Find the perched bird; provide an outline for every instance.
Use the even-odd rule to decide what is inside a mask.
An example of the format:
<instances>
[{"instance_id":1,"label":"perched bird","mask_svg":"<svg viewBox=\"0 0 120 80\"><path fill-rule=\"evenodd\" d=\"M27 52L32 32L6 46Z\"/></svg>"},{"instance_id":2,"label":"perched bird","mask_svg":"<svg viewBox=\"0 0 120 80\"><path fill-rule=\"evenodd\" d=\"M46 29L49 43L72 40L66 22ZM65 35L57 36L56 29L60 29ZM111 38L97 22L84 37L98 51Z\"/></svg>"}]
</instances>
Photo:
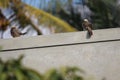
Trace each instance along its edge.
<instances>
[{"instance_id":1,"label":"perched bird","mask_svg":"<svg viewBox=\"0 0 120 80\"><path fill-rule=\"evenodd\" d=\"M12 37L20 37L21 35L25 35L27 33L25 32L26 33L21 33L16 27L12 27L10 32L11 32Z\"/></svg>"},{"instance_id":2,"label":"perched bird","mask_svg":"<svg viewBox=\"0 0 120 80\"><path fill-rule=\"evenodd\" d=\"M89 34L89 36L92 36L93 35L92 28L93 28L91 23L86 19L85 18L82 24L83 28L83 29L87 30Z\"/></svg>"}]
</instances>

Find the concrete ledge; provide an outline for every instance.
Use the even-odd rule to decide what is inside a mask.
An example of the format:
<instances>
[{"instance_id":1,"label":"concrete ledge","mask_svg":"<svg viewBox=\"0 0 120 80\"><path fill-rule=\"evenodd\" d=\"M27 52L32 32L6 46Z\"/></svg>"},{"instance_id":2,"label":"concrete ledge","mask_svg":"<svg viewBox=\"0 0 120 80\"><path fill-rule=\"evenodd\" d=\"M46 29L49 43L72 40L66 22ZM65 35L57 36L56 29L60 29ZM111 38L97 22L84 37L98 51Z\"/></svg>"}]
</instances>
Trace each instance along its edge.
<instances>
[{"instance_id":1,"label":"concrete ledge","mask_svg":"<svg viewBox=\"0 0 120 80\"><path fill-rule=\"evenodd\" d=\"M92 31L94 32L94 34L89 40L87 37L87 32L85 31L80 32L64 33L57 34L44 36L30 37L28 38L22 37L10 39L0 39L0 46L2 46L2 50L4 51L8 50L12 50L27 49L35 48L44 47L55 46L70 44L76 44L83 43L88 42L86 43L92 42L96 42L107 41L107 40L109 41L120 40L120 28L115 28L111 29L106 29L100 30L96 30Z\"/></svg>"},{"instance_id":2,"label":"concrete ledge","mask_svg":"<svg viewBox=\"0 0 120 80\"><path fill-rule=\"evenodd\" d=\"M26 38L22 37L11 39L0 40L0 46L4 47L0 53L0 58L4 59L2 60L7 60L13 58L18 58L21 54L25 55L24 59L23 60L23 64L27 67L37 70L39 72L44 72L49 69L54 67L57 68L61 66L75 66L79 67L83 69L87 72L87 74L94 76L96 79L93 80L103 80L104 76L106 79L107 80L119 80L120 78L120 28L115 28L111 29L95 30L94 29L94 34L89 40L86 36L86 31L81 32L65 33L50 35L46 36L42 36L32 37Z\"/></svg>"}]
</instances>

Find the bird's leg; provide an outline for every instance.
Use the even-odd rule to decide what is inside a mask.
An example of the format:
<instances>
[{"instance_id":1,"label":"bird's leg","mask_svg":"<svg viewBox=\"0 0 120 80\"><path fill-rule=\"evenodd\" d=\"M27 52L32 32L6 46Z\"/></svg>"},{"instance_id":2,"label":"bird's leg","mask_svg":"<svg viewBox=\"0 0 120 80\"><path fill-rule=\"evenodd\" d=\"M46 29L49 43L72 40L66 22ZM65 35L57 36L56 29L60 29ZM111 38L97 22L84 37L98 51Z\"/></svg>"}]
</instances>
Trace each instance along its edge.
<instances>
[{"instance_id":1,"label":"bird's leg","mask_svg":"<svg viewBox=\"0 0 120 80\"><path fill-rule=\"evenodd\" d=\"M89 27L87 27L88 32L91 37L93 34L92 29Z\"/></svg>"}]
</instances>

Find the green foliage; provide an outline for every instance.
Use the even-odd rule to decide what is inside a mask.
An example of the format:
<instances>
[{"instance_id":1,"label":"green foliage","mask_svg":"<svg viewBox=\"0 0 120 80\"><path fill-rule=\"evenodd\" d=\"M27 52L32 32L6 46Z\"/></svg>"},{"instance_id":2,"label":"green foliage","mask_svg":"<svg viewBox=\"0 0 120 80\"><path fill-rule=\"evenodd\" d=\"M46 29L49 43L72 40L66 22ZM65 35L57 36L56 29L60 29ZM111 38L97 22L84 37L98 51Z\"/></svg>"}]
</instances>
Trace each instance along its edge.
<instances>
[{"instance_id":1,"label":"green foliage","mask_svg":"<svg viewBox=\"0 0 120 80\"><path fill-rule=\"evenodd\" d=\"M114 28L120 26L120 5L117 4L118 0L84 0L82 1L86 1L87 4L86 4L90 10L91 10L93 14L90 15L90 19L93 24L94 29L112 28ZM72 26L79 30L83 30L82 26L81 22L82 24L82 21L80 13L76 13L73 11L75 11L72 5L73 5L72 2L74 0L67 0L66 6L67 4L68 6L69 7L65 6L69 9L68 11L64 10L64 7L59 7L60 6L63 4L58 5L58 7L59 12L57 12L59 13L53 14L54 15L56 16L56 15L57 14L57 17L58 17L64 20ZM86 13L86 10L85 9L85 15L88 14L90 13ZM88 18L86 15L85 18ZM57 6L56 9L57 11ZM52 4L52 1L51 2Z\"/></svg>"},{"instance_id":2,"label":"green foliage","mask_svg":"<svg viewBox=\"0 0 120 80\"><path fill-rule=\"evenodd\" d=\"M117 6L117 0L88 0L88 3L87 4L90 9L93 13L93 16L92 14L91 19L94 25L95 29L99 29L106 28L116 27L120 26L118 21L120 21L120 17L119 20L116 21L116 18L119 17L119 14L114 14L119 11L120 11L119 7L118 9Z\"/></svg>"},{"instance_id":3,"label":"green foliage","mask_svg":"<svg viewBox=\"0 0 120 80\"><path fill-rule=\"evenodd\" d=\"M26 7L26 11L27 9L30 14L31 12L31 16L32 14L36 14L35 15L39 20L40 24L45 24L49 26L54 26L56 30L55 31L56 33L63 32L72 32L77 30L75 29L71 26L65 22L58 18L51 15L50 14L43 11L35 8L27 5Z\"/></svg>"},{"instance_id":4,"label":"green foliage","mask_svg":"<svg viewBox=\"0 0 120 80\"><path fill-rule=\"evenodd\" d=\"M13 60L9 60L5 62L4 63L1 59L0 62L0 80L42 80L42 76L33 70L32 69L24 68L26 67L22 66L21 61L23 57L22 55L18 60L12 59Z\"/></svg>"},{"instance_id":5,"label":"green foliage","mask_svg":"<svg viewBox=\"0 0 120 80\"><path fill-rule=\"evenodd\" d=\"M8 7L9 1L10 0L0 0L0 6L5 7L3 8Z\"/></svg>"},{"instance_id":6,"label":"green foliage","mask_svg":"<svg viewBox=\"0 0 120 80\"><path fill-rule=\"evenodd\" d=\"M74 9L76 8L73 8L73 3L72 5L73 0L67 0L67 2L62 3L62 1L60 0L55 0L56 4L57 5L53 8L55 8L52 13L52 15L53 15L62 19L66 22L72 26L76 29L81 31L82 30L83 30L82 26L82 22L81 15L78 11L77 14ZM47 8L50 9L54 9L51 7ZM49 1L51 2L50 5L53 1L53 0ZM68 10L64 9L66 8L70 9ZM46 11L50 13L52 12L48 11Z\"/></svg>"},{"instance_id":7,"label":"green foliage","mask_svg":"<svg viewBox=\"0 0 120 80\"><path fill-rule=\"evenodd\" d=\"M5 62L0 59L0 80L85 80L84 76L82 76L86 73L84 71L76 67L63 67L58 70L57 69L53 69L49 70L44 74L42 75L31 69L27 68L23 66L22 67L21 60L23 59L23 55L22 57L21 55L19 59L15 59L9 60Z\"/></svg>"},{"instance_id":8,"label":"green foliage","mask_svg":"<svg viewBox=\"0 0 120 80\"><path fill-rule=\"evenodd\" d=\"M72 7L69 15L65 10L60 10L59 13L58 13L60 18L64 20L71 25L75 27L73 28L77 28L75 29L82 31L83 30L82 25L82 19L80 13L74 13L73 9Z\"/></svg>"},{"instance_id":9,"label":"green foliage","mask_svg":"<svg viewBox=\"0 0 120 80\"><path fill-rule=\"evenodd\" d=\"M45 80L84 80L84 77L81 75L79 74L84 74L84 71L79 69L80 68L74 67L62 67L60 70L52 69L47 72L46 72L45 76Z\"/></svg>"},{"instance_id":10,"label":"green foliage","mask_svg":"<svg viewBox=\"0 0 120 80\"><path fill-rule=\"evenodd\" d=\"M28 5L25 5L24 8L20 8L21 3L17 4L15 4L16 9L18 9L19 10L15 13L18 14L18 18L22 26L22 27L28 25L26 24L31 24L40 34L40 30L38 30L37 26L36 26L30 21L30 17L31 16L34 15L39 20L39 24L42 25L44 25L48 27L54 26L56 28L54 28L56 33L61 32L66 32L77 31L73 27L77 28L78 30L82 30L82 26L81 25L82 21L81 19L81 15L79 14L74 13L74 11L72 5L72 1L74 0L68 0L68 2L63 5L60 1L58 0L51 0L51 2L47 5L49 6L48 10L51 10L48 12L52 13L54 12L54 15L58 17L60 17L59 18L57 18L41 10L35 8ZM87 0L87 5L93 13L93 15L91 15L91 20L93 24L95 30L96 29L111 28L120 26L120 5L117 4L118 0ZM21 0L0 0L0 6L7 7L10 1L16 2ZM68 5L70 9L70 14L67 13L64 9L64 5ZM26 13L22 10L26 10L29 13L30 16L29 17L24 17L27 16L23 13ZM53 6L51 6L55 3L56 5L54 6L56 6L53 12L52 12ZM42 1L41 6L44 5L45 5L45 1L46 0ZM23 14L22 15L19 16L19 14ZM64 21L60 20L63 19ZM24 4L23 2L22 5ZM61 18L62 19L58 19L60 18ZM64 22L65 21L67 22ZM67 24L68 23L70 24Z\"/></svg>"}]
</instances>

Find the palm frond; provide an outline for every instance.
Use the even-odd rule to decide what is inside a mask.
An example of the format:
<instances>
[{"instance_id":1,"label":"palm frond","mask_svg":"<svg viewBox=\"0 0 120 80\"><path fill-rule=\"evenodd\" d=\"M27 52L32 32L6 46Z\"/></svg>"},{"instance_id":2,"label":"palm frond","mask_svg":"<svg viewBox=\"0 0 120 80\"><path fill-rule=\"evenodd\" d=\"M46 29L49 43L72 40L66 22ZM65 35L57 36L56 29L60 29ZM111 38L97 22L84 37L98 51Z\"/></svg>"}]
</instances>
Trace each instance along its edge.
<instances>
[{"instance_id":1,"label":"palm frond","mask_svg":"<svg viewBox=\"0 0 120 80\"><path fill-rule=\"evenodd\" d=\"M26 5L25 9L26 7L26 10L30 13L28 14L35 15L36 18L38 18L40 24L45 24L50 25L56 27L56 32L72 32L77 30L71 26L64 21L63 21L60 19L56 17L55 17L48 13L38 9L30 6L28 5Z\"/></svg>"}]
</instances>

